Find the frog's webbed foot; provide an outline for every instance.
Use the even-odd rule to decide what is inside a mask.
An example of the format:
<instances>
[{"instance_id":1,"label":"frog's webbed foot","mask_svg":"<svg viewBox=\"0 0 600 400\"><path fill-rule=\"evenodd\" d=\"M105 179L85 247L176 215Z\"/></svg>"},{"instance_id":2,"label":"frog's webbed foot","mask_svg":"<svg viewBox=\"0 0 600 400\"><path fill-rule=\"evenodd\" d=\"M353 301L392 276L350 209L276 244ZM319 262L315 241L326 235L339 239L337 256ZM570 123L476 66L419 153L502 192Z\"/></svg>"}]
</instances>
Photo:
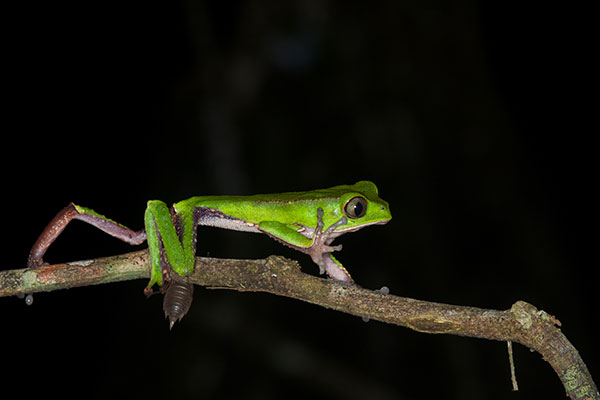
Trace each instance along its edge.
<instances>
[{"instance_id":1,"label":"frog's webbed foot","mask_svg":"<svg viewBox=\"0 0 600 400\"><path fill-rule=\"evenodd\" d=\"M317 225L314 231L313 242L306 252L310 255L313 261L319 266L320 274L327 273L328 276L335 280L347 282L352 282L352 279L344 267L329 254L335 251L340 251L343 245L330 246L335 237L333 233L337 227L347 224L347 218L344 216L342 217L325 230L323 230L323 215L324 213L322 208L317 208Z\"/></svg>"}]
</instances>

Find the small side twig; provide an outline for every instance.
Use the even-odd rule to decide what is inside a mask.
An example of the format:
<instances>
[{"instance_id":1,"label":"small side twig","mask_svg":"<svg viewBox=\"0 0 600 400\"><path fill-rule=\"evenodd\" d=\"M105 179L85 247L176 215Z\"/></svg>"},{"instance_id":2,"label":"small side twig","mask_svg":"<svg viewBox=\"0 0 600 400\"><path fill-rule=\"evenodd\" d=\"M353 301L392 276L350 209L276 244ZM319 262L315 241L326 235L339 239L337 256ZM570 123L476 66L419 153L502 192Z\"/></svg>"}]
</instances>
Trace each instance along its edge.
<instances>
[{"instance_id":1,"label":"small side twig","mask_svg":"<svg viewBox=\"0 0 600 400\"><path fill-rule=\"evenodd\" d=\"M511 379L513 390L514 391L518 391L518 385L516 377L515 370L513 354L512 343L511 341L507 341L507 345L509 360L510 367Z\"/></svg>"},{"instance_id":2,"label":"small side twig","mask_svg":"<svg viewBox=\"0 0 600 400\"><path fill-rule=\"evenodd\" d=\"M578 400L600 400L600 394L585 364L577 351L559 329L560 323L556 318L526 302L518 301L508 310L494 310L429 302L396 296L303 274L295 261L273 256L263 260L236 260L196 258L196 271L190 278L193 283L210 288L221 288L242 291L260 291L293 298L361 317L403 326L420 332L457 335L509 342L516 342L540 353L555 371L561 380L569 397ZM35 270L22 269L0 272L0 296L23 294L126 280L148 278L150 269L147 250L123 255L92 260L46 266Z\"/></svg>"}]
</instances>

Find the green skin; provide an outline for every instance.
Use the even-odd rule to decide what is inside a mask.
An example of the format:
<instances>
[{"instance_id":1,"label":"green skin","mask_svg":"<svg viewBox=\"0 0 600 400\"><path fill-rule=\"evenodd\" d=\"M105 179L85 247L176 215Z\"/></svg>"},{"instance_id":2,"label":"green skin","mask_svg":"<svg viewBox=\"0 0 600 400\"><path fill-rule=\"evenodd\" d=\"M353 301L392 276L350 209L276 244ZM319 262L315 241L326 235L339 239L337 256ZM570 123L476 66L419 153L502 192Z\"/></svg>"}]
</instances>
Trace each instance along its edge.
<instances>
[{"instance_id":1,"label":"green skin","mask_svg":"<svg viewBox=\"0 0 600 400\"><path fill-rule=\"evenodd\" d=\"M331 246L333 240L344 233L356 231L367 226L387 223L391 217L388 203L378 197L377 187L370 181L362 181L352 185L343 185L311 191L245 196L198 196L175 203L170 210L164 202L157 200L149 201L145 214L145 230L134 231L87 208L71 204L61 211L49 224L33 246L29 256L28 267L35 268L43 264L42 255L72 219L80 219L93 225L109 234L133 245L140 244L147 240L152 265L151 278L145 291L150 294L155 283L161 286L175 278L172 272L183 278L191 275L194 269L197 225L210 226L233 230L263 233L288 246L309 255L319 267L321 274L326 273L333 279L344 282L352 282L349 272L330 253L341 250L341 245Z\"/></svg>"}]
</instances>

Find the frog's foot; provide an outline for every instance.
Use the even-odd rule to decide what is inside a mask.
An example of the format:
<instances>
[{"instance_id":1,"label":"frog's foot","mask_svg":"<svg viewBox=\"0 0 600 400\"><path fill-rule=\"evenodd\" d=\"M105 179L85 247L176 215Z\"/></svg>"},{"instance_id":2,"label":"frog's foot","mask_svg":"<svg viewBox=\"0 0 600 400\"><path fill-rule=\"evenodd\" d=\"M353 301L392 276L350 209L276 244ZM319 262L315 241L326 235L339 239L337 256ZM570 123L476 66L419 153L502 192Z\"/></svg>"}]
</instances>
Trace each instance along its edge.
<instances>
[{"instance_id":1,"label":"frog's foot","mask_svg":"<svg viewBox=\"0 0 600 400\"><path fill-rule=\"evenodd\" d=\"M152 287L146 286L143 291L145 296L148 298L154 295L163 292L160 290L156 291Z\"/></svg>"},{"instance_id":2,"label":"frog's foot","mask_svg":"<svg viewBox=\"0 0 600 400\"><path fill-rule=\"evenodd\" d=\"M330 246L335 237L333 233L338 226L347 224L347 218L344 216L323 231L323 215L324 213L322 208L317 208L317 225L315 229L312 243L310 247L306 249L306 253L310 255L313 261L319 266L320 274L327 273L328 276L335 280L346 282L352 282L352 279L344 267L329 254L335 251L340 251L343 245Z\"/></svg>"},{"instance_id":3,"label":"frog's foot","mask_svg":"<svg viewBox=\"0 0 600 400\"><path fill-rule=\"evenodd\" d=\"M348 217L344 216L334 223L327 229L323 232L323 216L324 212L322 208L317 208L317 225L314 234L313 243L310 247L318 247L323 250L321 253L329 253L335 251L340 251L343 245L329 246L335 238L333 234L336 228L339 226L347 224L347 218Z\"/></svg>"},{"instance_id":4,"label":"frog's foot","mask_svg":"<svg viewBox=\"0 0 600 400\"><path fill-rule=\"evenodd\" d=\"M354 283L354 282L349 273L342 265L339 261L338 261L329 253L322 254L320 262L318 264L320 268L322 275L325 271L329 277L334 280L339 282L348 283Z\"/></svg>"},{"instance_id":5,"label":"frog's foot","mask_svg":"<svg viewBox=\"0 0 600 400\"><path fill-rule=\"evenodd\" d=\"M322 275L325 271L324 266L322 266L322 259L324 255L335 251L339 251L342 249L342 245L330 246L330 245L334 238L332 234L338 226L346 224L347 220L345 216L341 218L324 231L323 230L323 215L324 213L322 208L317 208L317 225L314 231L313 238L311 246L306 249L306 253L309 254L315 263L320 266L321 271L320 272Z\"/></svg>"}]
</instances>

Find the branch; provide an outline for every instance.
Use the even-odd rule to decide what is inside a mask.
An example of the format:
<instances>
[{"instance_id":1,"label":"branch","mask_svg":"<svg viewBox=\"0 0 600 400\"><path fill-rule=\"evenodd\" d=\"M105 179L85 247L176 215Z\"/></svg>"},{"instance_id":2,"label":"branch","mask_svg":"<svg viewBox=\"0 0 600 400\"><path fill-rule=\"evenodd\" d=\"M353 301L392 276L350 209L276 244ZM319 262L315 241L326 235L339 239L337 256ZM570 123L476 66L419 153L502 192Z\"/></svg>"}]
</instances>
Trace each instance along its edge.
<instances>
[{"instance_id":1,"label":"branch","mask_svg":"<svg viewBox=\"0 0 600 400\"><path fill-rule=\"evenodd\" d=\"M361 317L403 326L423 333L441 333L503 341L516 342L540 353L558 374L570 399L600 399L600 395L586 366L576 350L559 329L560 323L554 317L526 302L518 301L508 310L501 311L428 302L386 294L316 277L302 273L297 262L280 257L273 256L263 260L241 260L197 258L195 272L190 278L193 283L210 288L221 288L242 291L258 291L289 297ZM36 270L27 269L0 271L0 296L7 296L136 279L149 278L150 265L147 251L140 251L118 256L46 266Z\"/></svg>"}]
</instances>

